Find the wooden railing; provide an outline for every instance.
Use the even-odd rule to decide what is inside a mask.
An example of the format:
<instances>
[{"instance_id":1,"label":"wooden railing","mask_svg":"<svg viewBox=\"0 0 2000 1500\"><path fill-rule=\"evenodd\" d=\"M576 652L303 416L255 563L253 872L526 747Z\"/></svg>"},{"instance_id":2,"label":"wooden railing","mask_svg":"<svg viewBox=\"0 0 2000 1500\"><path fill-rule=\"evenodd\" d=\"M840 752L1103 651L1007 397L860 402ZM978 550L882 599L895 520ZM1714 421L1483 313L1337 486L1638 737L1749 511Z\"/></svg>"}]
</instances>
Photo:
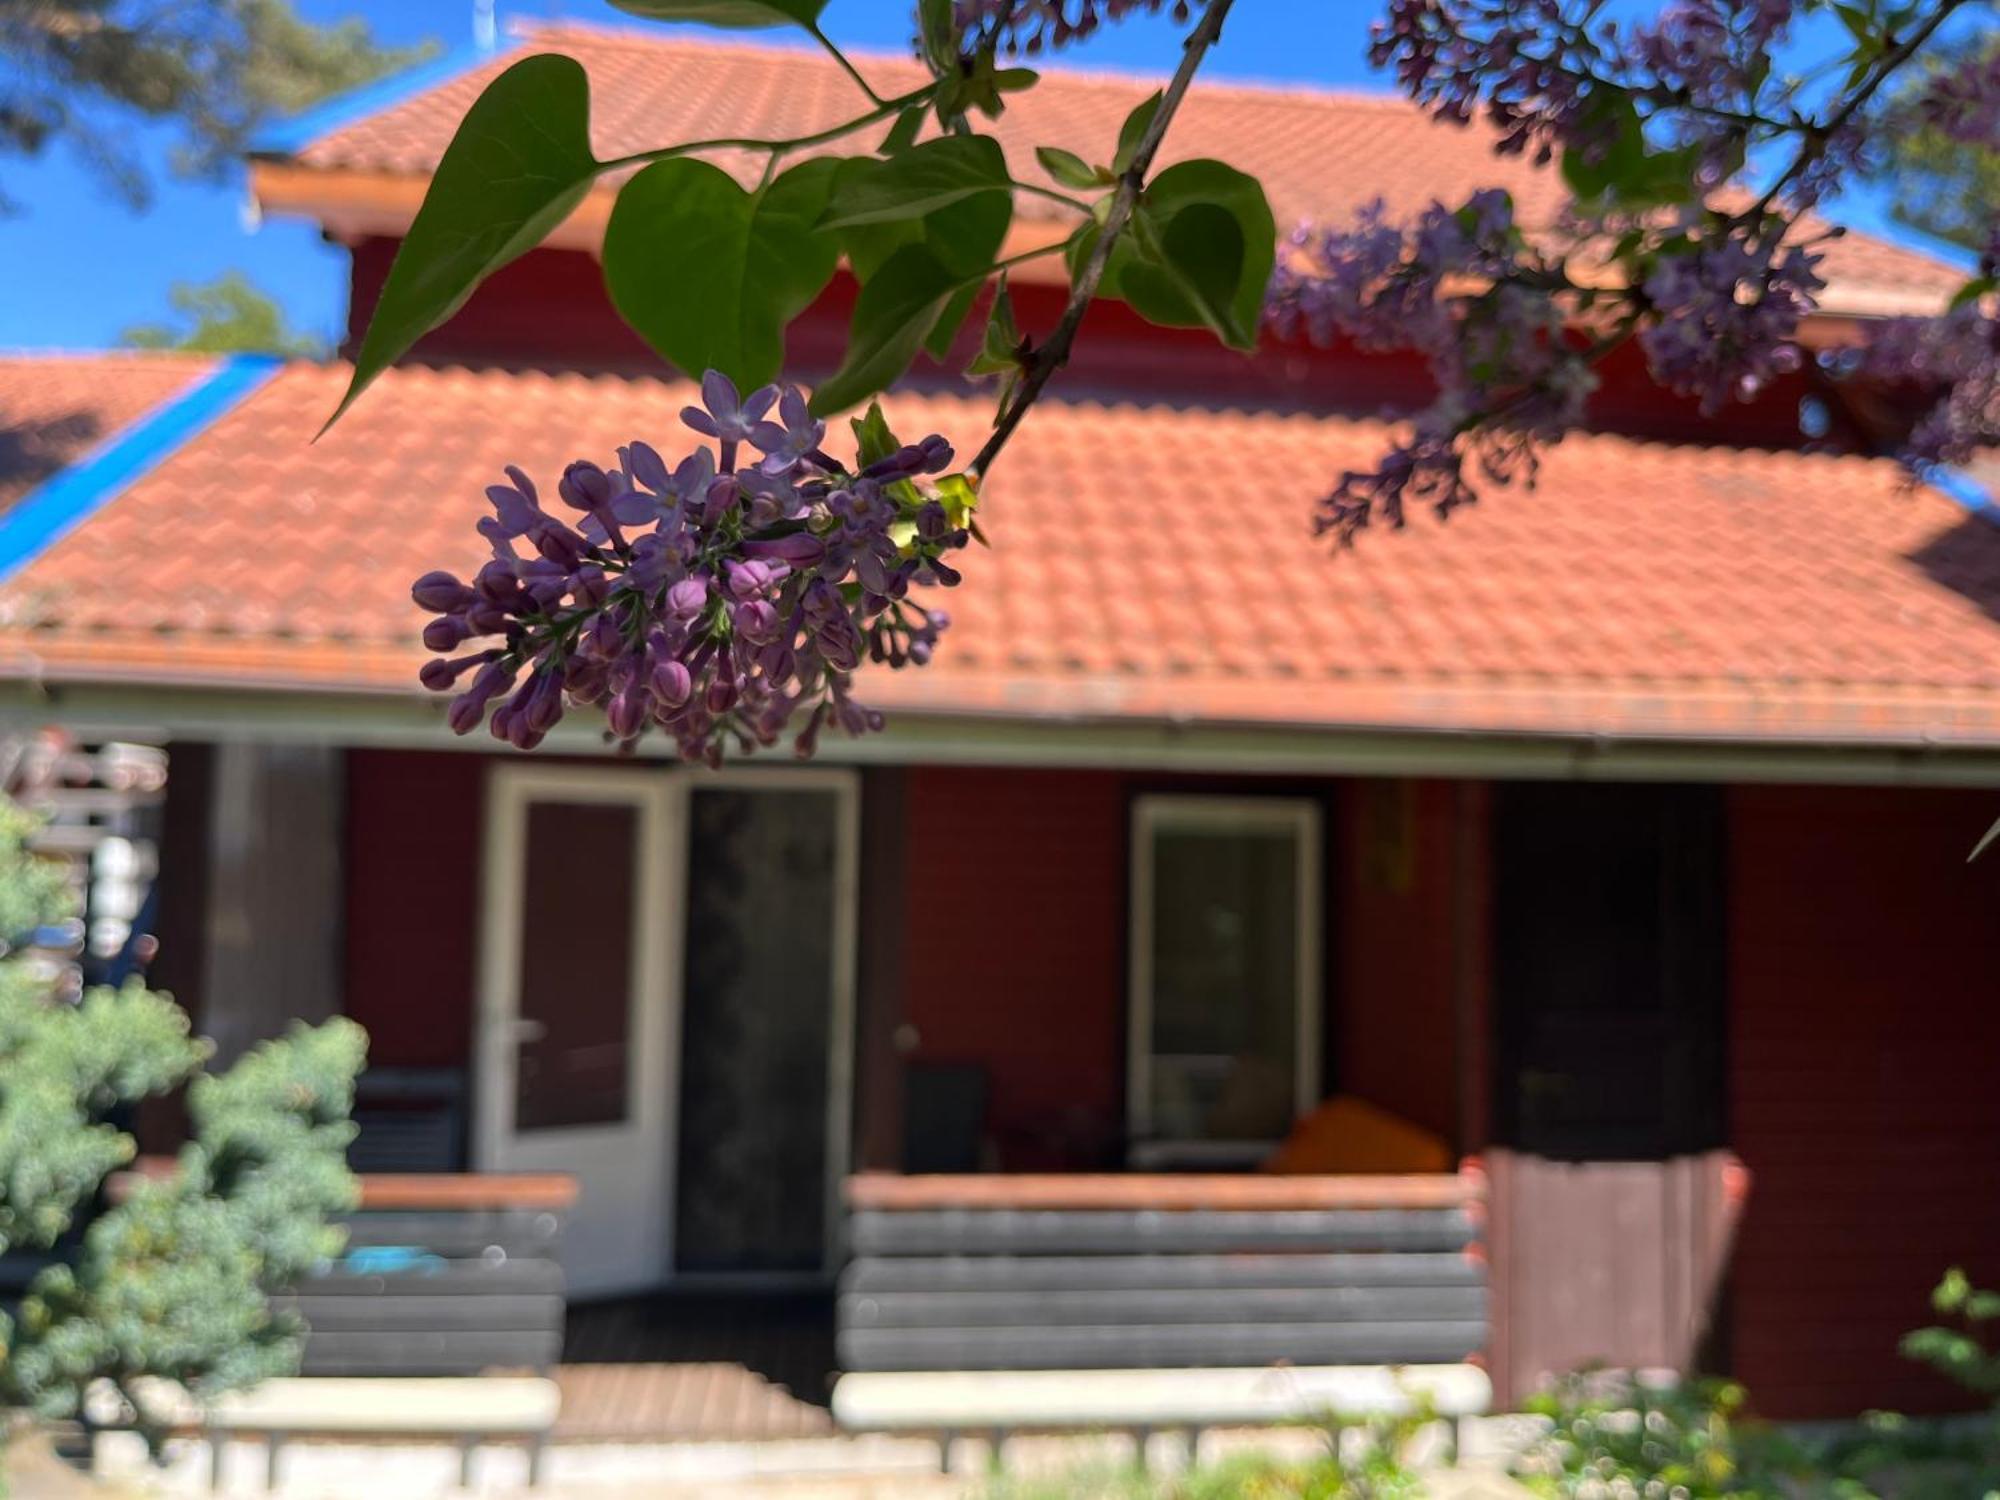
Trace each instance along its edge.
<instances>
[{"instance_id":1,"label":"wooden railing","mask_svg":"<svg viewBox=\"0 0 2000 1500\"><path fill-rule=\"evenodd\" d=\"M1469 1172L1415 1176L1092 1175L858 1176L847 1183L851 1261L842 1277L837 1319L840 1366L849 1371L989 1370L1455 1363L1476 1356L1487 1342L1483 1176Z\"/></svg>"}]
</instances>

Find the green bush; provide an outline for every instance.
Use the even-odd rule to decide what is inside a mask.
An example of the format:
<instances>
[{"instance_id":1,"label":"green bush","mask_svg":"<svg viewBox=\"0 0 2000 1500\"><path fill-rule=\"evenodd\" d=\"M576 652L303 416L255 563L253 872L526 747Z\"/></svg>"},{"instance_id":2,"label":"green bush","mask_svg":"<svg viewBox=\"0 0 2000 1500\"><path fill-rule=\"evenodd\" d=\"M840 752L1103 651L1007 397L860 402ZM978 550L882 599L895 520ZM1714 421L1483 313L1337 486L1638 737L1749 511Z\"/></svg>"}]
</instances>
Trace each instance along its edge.
<instances>
[{"instance_id":1,"label":"green bush","mask_svg":"<svg viewBox=\"0 0 2000 1500\"><path fill-rule=\"evenodd\" d=\"M1713 1497L1758 1497L1783 1493L1767 1487L1784 1457L1776 1434L1743 1419L1744 1391L1733 1383L1712 1381L1657 1387L1627 1379L1586 1372L1566 1379L1529 1402L1527 1410L1546 1419L1548 1429L1517 1459L1514 1475L1536 1493L1565 1500L1709 1500Z\"/></svg>"},{"instance_id":2,"label":"green bush","mask_svg":"<svg viewBox=\"0 0 2000 1500\"><path fill-rule=\"evenodd\" d=\"M0 1311L0 1406L55 1416L75 1415L90 1384L105 1379L121 1390L148 1425L134 1386L145 1377L171 1378L203 1395L295 1369L301 1328L269 1310L268 1295L340 1248L329 1216L353 1205L355 1185L345 1166L354 1082L366 1051L362 1030L345 1019L305 1028L257 1048L219 1076L204 1071L210 1051L172 1000L137 983L88 990L75 1005L59 1000L45 970L0 944L0 1253L54 1251L11 1317ZM34 822L0 801L0 936L22 933L67 916L63 879L27 848ZM137 1180L107 1202L106 1179L134 1157L134 1140L113 1122L121 1107L184 1086L191 1133L171 1175Z\"/></svg>"},{"instance_id":3,"label":"green bush","mask_svg":"<svg viewBox=\"0 0 2000 1500\"><path fill-rule=\"evenodd\" d=\"M1705 1381L1655 1388L1620 1378L1586 1374L1565 1380L1529 1405L1549 1425L1515 1462L1514 1475L1536 1493L1559 1500L1983 1500L2000 1500L2000 1417L1923 1421L1880 1412L1806 1436L1794 1435L1746 1416L1744 1389L1729 1382ZM1951 1310L1963 1312L1964 1291L1953 1295L1949 1279L1939 1295L1954 1298ZM1913 1335L1906 1348L1935 1348L1935 1342ZM1953 1354L1945 1368L1963 1368L1962 1355Z\"/></svg>"}]
</instances>

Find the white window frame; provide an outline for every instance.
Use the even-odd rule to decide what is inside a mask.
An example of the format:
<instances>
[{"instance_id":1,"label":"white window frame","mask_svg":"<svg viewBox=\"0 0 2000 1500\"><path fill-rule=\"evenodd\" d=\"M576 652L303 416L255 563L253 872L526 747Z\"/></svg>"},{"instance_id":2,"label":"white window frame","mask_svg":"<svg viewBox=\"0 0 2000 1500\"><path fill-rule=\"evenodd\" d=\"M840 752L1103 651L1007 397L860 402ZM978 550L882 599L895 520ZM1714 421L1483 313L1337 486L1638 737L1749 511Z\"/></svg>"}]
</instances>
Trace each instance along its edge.
<instances>
[{"instance_id":1,"label":"white window frame","mask_svg":"<svg viewBox=\"0 0 2000 1500\"><path fill-rule=\"evenodd\" d=\"M1322 817L1318 802L1303 798L1169 794L1149 794L1134 799L1131 816L1128 993L1127 1121L1133 1165L1251 1165L1274 1145L1275 1141L1177 1141L1154 1139L1152 1113L1154 991L1154 836L1162 830L1283 831L1293 834L1296 853L1297 918L1294 1116L1304 1116L1320 1103L1322 1010L1324 1005L1322 942L1324 893L1321 867Z\"/></svg>"}]
</instances>

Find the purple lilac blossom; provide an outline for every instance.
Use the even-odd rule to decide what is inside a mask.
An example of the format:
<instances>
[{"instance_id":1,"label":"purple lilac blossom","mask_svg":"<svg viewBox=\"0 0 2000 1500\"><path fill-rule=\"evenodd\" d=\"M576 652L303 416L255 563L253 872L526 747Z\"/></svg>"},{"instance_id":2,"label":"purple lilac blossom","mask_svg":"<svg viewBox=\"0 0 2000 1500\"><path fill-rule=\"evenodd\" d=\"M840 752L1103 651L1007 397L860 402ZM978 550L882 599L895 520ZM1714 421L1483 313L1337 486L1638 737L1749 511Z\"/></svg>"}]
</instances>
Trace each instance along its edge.
<instances>
[{"instance_id":1,"label":"purple lilac blossom","mask_svg":"<svg viewBox=\"0 0 2000 1500\"><path fill-rule=\"evenodd\" d=\"M1918 471L1935 464L1962 464L2000 443L2000 315L1972 300L1939 317L1892 318L1878 325L1865 345L1840 361L1840 373L1929 393L1933 404L1917 419L1905 443L1903 458ZM2000 245L1988 258L2000 261Z\"/></svg>"},{"instance_id":2,"label":"purple lilac blossom","mask_svg":"<svg viewBox=\"0 0 2000 1500\"><path fill-rule=\"evenodd\" d=\"M1534 478L1537 444L1552 441L1580 421L1596 378L1565 329L1557 269L1538 258L1515 225L1511 198L1496 190L1483 190L1456 209L1435 202L1406 227L1390 223L1380 202L1369 207L1352 230L1301 228L1290 237L1266 300L1266 320L1280 336L1300 334L1319 344L1343 336L1368 349L1414 349L1427 359L1440 395L1376 469L1347 472L1321 505L1316 526L1347 543L1375 517L1400 527L1410 502L1427 503L1443 515L1476 497L1465 471L1468 456L1489 479Z\"/></svg>"},{"instance_id":3,"label":"purple lilac blossom","mask_svg":"<svg viewBox=\"0 0 2000 1500\"><path fill-rule=\"evenodd\" d=\"M1748 230L1733 222L1721 235L1686 241L1659 254L1641 286L1652 318L1638 336L1653 373L1667 388L1699 398L1704 413L1710 415L1732 400L1751 400L1775 377L1799 369L1803 359L1795 339L1801 321L1814 310L1824 284L1816 269L1819 257L1799 245L1784 246L1771 235L1757 241Z\"/></svg>"},{"instance_id":4,"label":"purple lilac blossom","mask_svg":"<svg viewBox=\"0 0 2000 1500\"><path fill-rule=\"evenodd\" d=\"M1936 73L1916 99L1913 110L1917 126L1933 128L1962 144L2000 150L2000 47L1990 47Z\"/></svg>"},{"instance_id":5,"label":"purple lilac blossom","mask_svg":"<svg viewBox=\"0 0 2000 1500\"><path fill-rule=\"evenodd\" d=\"M545 509L535 484L517 468L486 493L494 511L477 524L493 555L469 582L439 571L416 580L412 599L433 615L422 635L435 656L419 672L424 687L443 692L464 684L449 706L448 723L461 735L486 722L494 736L522 750L537 745L569 708L602 708L612 738L628 744L655 727L672 736L683 757L718 763L727 749L774 745L802 714L794 748L809 756L829 720L853 735L881 728L882 716L853 698L853 675L866 658L895 667L928 662L947 617L910 597L912 586L948 586L960 580L944 554L967 545L968 531L941 500L933 479L952 464L952 447L934 435L851 472L819 448L824 432L796 391L768 387L742 399L727 379L712 372L703 381L704 402L682 413L689 428L718 440L720 457L701 447L672 467L644 442L623 447L612 470L582 459L564 469L556 496L581 517L574 523ZM746 442L762 453L736 469L733 459ZM781 421L763 420L775 403Z\"/></svg>"},{"instance_id":6,"label":"purple lilac blossom","mask_svg":"<svg viewBox=\"0 0 2000 1500\"><path fill-rule=\"evenodd\" d=\"M1497 150L1546 162L1559 150L1579 150L1592 158L1606 146L1613 116L1600 106L1607 91L1622 91L1646 108L1676 145L1694 141L1716 146L1718 171L1738 120L1755 112L1769 73L1759 62L1782 38L1791 21L1794 0L1671 0L1651 22L1623 27L1600 17L1598 6L1567 0L1389 0L1384 18L1373 25L1369 55L1375 66L1391 69L1410 98L1442 119L1463 125L1483 116L1499 134Z\"/></svg>"},{"instance_id":7,"label":"purple lilac blossom","mask_svg":"<svg viewBox=\"0 0 2000 1500\"><path fill-rule=\"evenodd\" d=\"M1563 0L1390 0L1385 18L1373 25L1369 55L1374 67L1390 68L1411 98L1441 119L1467 125L1482 113L1500 134L1497 150L1518 155L1534 145L1537 159L1547 161L1558 144L1575 135L1587 113L1588 84L1575 60Z\"/></svg>"}]
</instances>

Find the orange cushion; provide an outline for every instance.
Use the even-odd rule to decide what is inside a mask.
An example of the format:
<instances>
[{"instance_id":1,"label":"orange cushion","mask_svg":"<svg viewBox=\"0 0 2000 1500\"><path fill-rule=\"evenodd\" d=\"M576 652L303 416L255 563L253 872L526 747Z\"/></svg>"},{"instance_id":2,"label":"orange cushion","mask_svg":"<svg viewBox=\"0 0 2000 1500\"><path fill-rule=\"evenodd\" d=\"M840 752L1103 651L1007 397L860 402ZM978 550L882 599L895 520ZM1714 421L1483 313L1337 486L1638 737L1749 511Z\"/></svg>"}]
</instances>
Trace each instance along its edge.
<instances>
[{"instance_id":1,"label":"orange cushion","mask_svg":"<svg viewBox=\"0 0 2000 1500\"><path fill-rule=\"evenodd\" d=\"M1448 1172L1455 1169L1451 1151L1441 1138L1386 1110L1353 1096L1336 1096L1298 1121L1288 1138L1261 1165L1263 1171L1282 1174L1372 1174Z\"/></svg>"}]
</instances>

